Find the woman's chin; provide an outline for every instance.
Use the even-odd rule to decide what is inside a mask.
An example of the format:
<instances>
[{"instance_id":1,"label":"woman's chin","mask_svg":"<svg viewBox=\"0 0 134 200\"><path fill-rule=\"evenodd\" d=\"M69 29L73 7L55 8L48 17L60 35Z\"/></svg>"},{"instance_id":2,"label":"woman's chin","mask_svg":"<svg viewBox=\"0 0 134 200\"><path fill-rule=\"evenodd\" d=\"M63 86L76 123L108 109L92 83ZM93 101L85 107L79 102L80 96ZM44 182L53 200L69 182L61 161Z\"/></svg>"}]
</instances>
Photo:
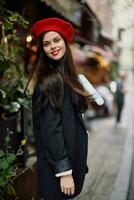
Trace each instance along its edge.
<instances>
[{"instance_id":1,"label":"woman's chin","mask_svg":"<svg viewBox=\"0 0 134 200\"><path fill-rule=\"evenodd\" d=\"M58 60L62 59L63 56L54 56L56 57L52 57L50 58L54 60Z\"/></svg>"}]
</instances>

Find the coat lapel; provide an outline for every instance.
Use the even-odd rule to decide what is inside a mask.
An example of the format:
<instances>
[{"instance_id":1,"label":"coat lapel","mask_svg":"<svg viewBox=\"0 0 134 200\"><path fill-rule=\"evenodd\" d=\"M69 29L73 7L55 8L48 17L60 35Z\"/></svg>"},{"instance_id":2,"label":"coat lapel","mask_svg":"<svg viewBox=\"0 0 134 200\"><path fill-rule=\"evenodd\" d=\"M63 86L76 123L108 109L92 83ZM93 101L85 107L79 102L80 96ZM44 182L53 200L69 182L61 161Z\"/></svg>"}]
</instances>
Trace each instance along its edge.
<instances>
[{"instance_id":1,"label":"coat lapel","mask_svg":"<svg viewBox=\"0 0 134 200\"><path fill-rule=\"evenodd\" d=\"M76 113L79 119L85 130L86 130L84 123L84 121L82 117L81 113L76 110ZM71 96L72 102L74 105L73 99L73 92L75 92L71 90ZM74 107L75 107L76 106L74 106Z\"/></svg>"},{"instance_id":2,"label":"coat lapel","mask_svg":"<svg viewBox=\"0 0 134 200\"><path fill-rule=\"evenodd\" d=\"M84 123L84 121L82 117L81 113L76 111L78 117L82 125L83 125L84 129L86 129Z\"/></svg>"}]
</instances>

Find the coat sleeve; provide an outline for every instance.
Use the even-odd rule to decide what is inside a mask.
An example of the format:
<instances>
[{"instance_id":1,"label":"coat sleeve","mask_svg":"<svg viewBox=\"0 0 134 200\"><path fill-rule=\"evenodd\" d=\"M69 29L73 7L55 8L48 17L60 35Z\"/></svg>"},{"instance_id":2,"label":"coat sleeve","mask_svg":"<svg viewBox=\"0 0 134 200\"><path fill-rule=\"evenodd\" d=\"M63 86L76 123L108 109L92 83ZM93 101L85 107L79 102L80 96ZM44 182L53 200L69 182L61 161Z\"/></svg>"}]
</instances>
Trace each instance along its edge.
<instances>
[{"instance_id":1,"label":"coat sleeve","mask_svg":"<svg viewBox=\"0 0 134 200\"><path fill-rule=\"evenodd\" d=\"M71 165L66 147L64 139L64 137L61 122L61 116L59 111L56 111L52 108L50 103L48 102L46 107L40 112L39 118L40 128L41 140L43 144L44 150L47 158L53 168L55 174L61 172L66 171L71 169Z\"/></svg>"},{"instance_id":2,"label":"coat sleeve","mask_svg":"<svg viewBox=\"0 0 134 200\"><path fill-rule=\"evenodd\" d=\"M49 101L49 99L48 97L44 100L48 102L44 104L46 105L39 111L39 120L40 136L44 153L45 153L46 158L50 164L55 174L70 170L72 169L72 168L69 156L67 150L64 138L64 134L62 128L61 114L60 111L55 111L57 110L53 109Z\"/></svg>"}]
</instances>

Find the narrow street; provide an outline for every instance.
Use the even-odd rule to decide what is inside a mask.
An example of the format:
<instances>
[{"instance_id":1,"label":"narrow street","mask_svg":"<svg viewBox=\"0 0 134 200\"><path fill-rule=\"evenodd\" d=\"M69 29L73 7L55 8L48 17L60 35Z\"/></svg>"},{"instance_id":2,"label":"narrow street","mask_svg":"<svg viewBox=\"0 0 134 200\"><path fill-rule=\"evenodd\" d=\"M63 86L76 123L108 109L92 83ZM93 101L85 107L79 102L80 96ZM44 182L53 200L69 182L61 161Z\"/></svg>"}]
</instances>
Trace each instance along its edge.
<instances>
[{"instance_id":1,"label":"narrow street","mask_svg":"<svg viewBox=\"0 0 134 200\"><path fill-rule=\"evenodd\" d=\"M88 160L89 172L86 176L84 187L82 192L78 199L81 200L121 200L126 199L128 190L132 160L132 150L133 150L132 146L133 142L132 129L131 123L132 124L133 109L132 104L132 96L129 94L126 99L126 104L123 115L122 124L118 127L116 126L114 117L106 118L99 119L94 121L92 125L92 129L89 135L89 147Z\"/></svg>"}]
</instances>

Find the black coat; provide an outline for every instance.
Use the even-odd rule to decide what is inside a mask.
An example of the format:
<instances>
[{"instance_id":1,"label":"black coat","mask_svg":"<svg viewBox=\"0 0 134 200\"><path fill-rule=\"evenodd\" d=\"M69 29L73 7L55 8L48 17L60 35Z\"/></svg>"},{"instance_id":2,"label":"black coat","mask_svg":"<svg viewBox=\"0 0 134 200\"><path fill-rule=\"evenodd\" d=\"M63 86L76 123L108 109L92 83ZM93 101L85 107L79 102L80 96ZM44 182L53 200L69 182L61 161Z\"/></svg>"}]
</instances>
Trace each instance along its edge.
<instances>
[{"instance_id":1,"label":"black coat","mask_svg":"<svg viewBox=\"0 0 134 200\"><path fill-rule=\"evenodd\" d=\"M41 93L38 83L34 90L32 101L33 121L33 126L36 143L37 161L37 168L39 184L39 190L41 197L47 200L64 200L68 198L72 198L78 195L81 191L84 183L85 175L88 171L87 164L86 166L87 159L88 137L84 124L82 117L81 112L77 111L72 100L72 92L67 86L66 88L63 103L63 107L62 111L56 111L52 108L48 98L45 99L45 107L38 112L35 112L36 102ZM63 194L60 189L60 178L54 176L57 173L62 172L70 169L74 170L72 174L74 179L75 185L75 194L72 196L68 196Z\"/></svg>"}]
</instances>

